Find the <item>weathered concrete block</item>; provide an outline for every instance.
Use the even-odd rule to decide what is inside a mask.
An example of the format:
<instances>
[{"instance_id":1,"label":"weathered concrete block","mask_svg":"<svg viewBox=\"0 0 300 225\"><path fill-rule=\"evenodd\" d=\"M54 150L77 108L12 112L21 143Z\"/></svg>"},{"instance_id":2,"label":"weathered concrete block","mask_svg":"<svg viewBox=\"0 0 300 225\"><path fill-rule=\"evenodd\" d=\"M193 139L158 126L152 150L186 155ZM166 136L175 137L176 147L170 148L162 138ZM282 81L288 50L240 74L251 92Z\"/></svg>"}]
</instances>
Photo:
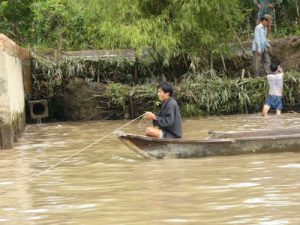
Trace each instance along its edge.
<instances>
[{"instance_id":1,"label":"weathered concrete block","mask_svg":"<svg viewBox=\"0 0 300 225\"><path fill-rule=\"evenodd\" d=\"M48 107L48 101L46 100L37 100L35 101L30 101L28 102L29 104L30 117L31 119L46 118L49 116Z\"/></svg>"},{"instance_id":2,"label":"weathered concrete block","mask_svg":"<svg viewBox=\"0 0 300 225\"><path fill-rule=\"evenodd\" d=\"M24 71L26 72L26 79L28 79L29 73L28 68L23 69L25 64L29 65L28 62L23 63L23 60L28 60L30 57L30 52L26 49L21 48L14 42L8 38L4 34L0 34L0 149L8 149L13 148L14 142L18 140L24 130L25 124L25 101L23 77ZM28 93L30 88L30 83L28 83L27 87Z\"/></svg>"},{"instance_id":3,"label":"weathered concrete block","mask_svg":"<svg viewBox=\"0 0 300 225\"><path fill-rule=\"evenodd\" d=\"M0 145L1 149L9 149L13 148L14 142L14 135L12 127L10 124L7 124L0 126Z\"/></svg>"}]
</instances>

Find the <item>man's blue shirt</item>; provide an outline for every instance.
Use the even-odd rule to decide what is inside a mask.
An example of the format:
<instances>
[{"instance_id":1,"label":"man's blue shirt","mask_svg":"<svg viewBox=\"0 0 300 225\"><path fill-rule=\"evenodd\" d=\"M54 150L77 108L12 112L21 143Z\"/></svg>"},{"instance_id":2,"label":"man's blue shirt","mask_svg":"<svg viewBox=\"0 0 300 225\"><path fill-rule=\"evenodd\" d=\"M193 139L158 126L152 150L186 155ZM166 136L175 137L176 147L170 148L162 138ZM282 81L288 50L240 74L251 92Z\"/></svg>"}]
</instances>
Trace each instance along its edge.
<instances>
[{"instance_id":1,"label":"man's blue shirt","mask_svg":"<svg viewBox=\"0 0 300 225\"><path fill-rule=\"evenodd\" d=\"M255 28L254 37L252 47L252 51L257 51L259 48L262 51L266 50L270 45L269 44L267 38L267 28L265 28L260 22Z\"/></svg>"}]
</instances>

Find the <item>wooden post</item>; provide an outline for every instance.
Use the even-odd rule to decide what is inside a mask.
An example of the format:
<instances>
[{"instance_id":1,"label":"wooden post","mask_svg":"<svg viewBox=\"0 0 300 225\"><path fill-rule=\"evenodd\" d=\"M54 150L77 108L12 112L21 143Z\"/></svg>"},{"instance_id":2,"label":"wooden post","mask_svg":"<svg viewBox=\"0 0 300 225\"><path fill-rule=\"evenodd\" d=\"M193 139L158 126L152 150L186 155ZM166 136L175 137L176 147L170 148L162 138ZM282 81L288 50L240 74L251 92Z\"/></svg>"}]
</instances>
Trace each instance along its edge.
<instances>
[{"instance_id":1,"label":"wooden post","mask_svg":"<svg viewBox=\"0 0 300 225\"><path fill-rule=\"evenodd\" d=\"M296 2L296 6L297 18L297 22L299 26L300 23L300 12L299 5L299 1L295 1Z\"/></svg>"},{"instance_id":2,"label":"wooden post","mask_svg":"<svg viewBox=\"0 0 300 225\"><path fill-rule=\"evenodd\" d=\"M277 29L276 20L276 11L274 7L273 10L273 18L274 16L273 20L274 28L274 32L277 33Z\"/></svg>"},{"instance_id":3,"label":"wooden post","mask_svg":"<svg viewBox=\"0 0 300 225\"><path fill-rule=\"evenodd\" d=\"M227 72L227 70L224 58L223 54L221 49L220 48L221 57L224 70L224 72Z\"/></svg>"},{"instance_id":4,"label":"wooden post","mask_svg":"<svg viewBox=\"0 0 300 225\"><path fill-rule=\"evenodd\" d=\"M135 53L135 66L134 79L136 80L138 77L138 63L139 61L137 56L136 55Z\"/></svg>"},{"instance_id":5,"label":"wooden post","mask_svg":"<svg viewBox=\"0 0 300 225\"><path fill-rule=\"evenodd\" d=\"M244 78L245 73L245 69L242 69L241 78L242 81Z\"/></svg>"}]
</instances>

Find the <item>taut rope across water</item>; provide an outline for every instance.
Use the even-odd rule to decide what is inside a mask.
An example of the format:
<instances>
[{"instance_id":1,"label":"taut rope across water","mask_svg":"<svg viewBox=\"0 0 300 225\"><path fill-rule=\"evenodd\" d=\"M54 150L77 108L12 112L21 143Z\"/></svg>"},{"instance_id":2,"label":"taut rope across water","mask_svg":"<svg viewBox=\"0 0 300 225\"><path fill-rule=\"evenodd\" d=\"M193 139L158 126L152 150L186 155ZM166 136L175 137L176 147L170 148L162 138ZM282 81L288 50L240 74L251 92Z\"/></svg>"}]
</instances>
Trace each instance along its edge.
<instances>
[{"instance_id":1,"label":"taut rope across water","mask_svg":"<svg viewBox=\"0 0 300 225\"><path fill-rule=\"evenodd\" d=\"M32 177L36 178L44 174L48 171L56 167L64 162L69 159L75 156L81 152L87 149L100 141L109 136L109 135L114 133L123 128L132 123L138 119L144 116L145 114L145 113L127 123L124 125L116 129L115 130L108 133L99 139L90 144L76 152L69 156L70 157L65 158L59 162L54 165L51 166L46 169L40 173Z\"/></svg>"}]
</instances>

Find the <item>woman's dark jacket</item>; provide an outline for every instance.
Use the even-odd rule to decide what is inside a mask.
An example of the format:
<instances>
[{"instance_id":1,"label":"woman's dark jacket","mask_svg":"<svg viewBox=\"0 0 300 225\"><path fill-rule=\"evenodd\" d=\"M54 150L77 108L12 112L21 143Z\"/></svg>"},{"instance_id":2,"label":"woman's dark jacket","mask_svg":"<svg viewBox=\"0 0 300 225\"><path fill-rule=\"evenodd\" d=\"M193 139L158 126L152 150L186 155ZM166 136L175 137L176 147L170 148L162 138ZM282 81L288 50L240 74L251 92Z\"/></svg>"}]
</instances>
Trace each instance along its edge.
<instances>
[{"instance_id":1,"label":"woman's dark jacket","mask_svg":"<svg viewBox=\"0 0 300 225\"><path fill-rule=\"evenodd\" d=\"M163 102L161 111L159 111L156 115L157 119L152 121L154 126L158 126L163 132L163 137L166 138L181 138L182 136L182 121L180 111L177 102L173 98L169 98L166 102Z\"/></svg>"}]
</instances>

